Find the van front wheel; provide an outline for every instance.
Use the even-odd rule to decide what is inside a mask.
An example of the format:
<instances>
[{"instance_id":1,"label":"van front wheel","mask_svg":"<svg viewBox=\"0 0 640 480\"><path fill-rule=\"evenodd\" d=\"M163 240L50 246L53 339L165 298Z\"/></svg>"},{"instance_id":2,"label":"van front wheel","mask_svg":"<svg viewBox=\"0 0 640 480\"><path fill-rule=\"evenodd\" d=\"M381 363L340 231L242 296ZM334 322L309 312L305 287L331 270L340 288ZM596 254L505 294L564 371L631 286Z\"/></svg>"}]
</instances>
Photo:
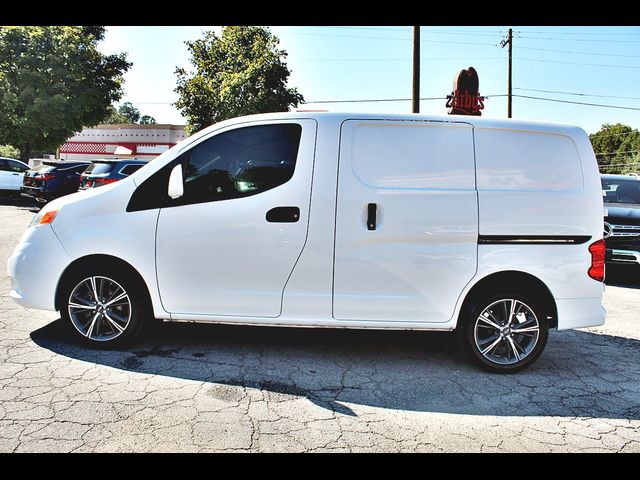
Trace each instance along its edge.
<instances>
[{"instance_id":1,"label":"van front wheel","mask_svg":"<svg viewBox=\"0 0 640 480\"><path fill-rule=\"evenodd\" d=\"M535 362L545 348L548 337L548 324L545 311L539 307L535 301L522 295L513 293L496 295L473 302L465 316L463 328L463 334L466 350L472 358L487 370L499 372L515 372L523 369Z\"/></svg>"},{"instance_id":2,"label":"van front wheel","mask_svg":"<svg viewBox=\"0 0 640 480\"><path fill-rule=\"evenodd\" d=\"M140 332L147 309L143 290L134 279L118 269L107 265L97 267L80 269L66 279L63 290L64 303L61 307L61 315L74 332L77 338L89 346L101 348L112 348L121 347L131 342Z\"/></svg>"}]
</instances>

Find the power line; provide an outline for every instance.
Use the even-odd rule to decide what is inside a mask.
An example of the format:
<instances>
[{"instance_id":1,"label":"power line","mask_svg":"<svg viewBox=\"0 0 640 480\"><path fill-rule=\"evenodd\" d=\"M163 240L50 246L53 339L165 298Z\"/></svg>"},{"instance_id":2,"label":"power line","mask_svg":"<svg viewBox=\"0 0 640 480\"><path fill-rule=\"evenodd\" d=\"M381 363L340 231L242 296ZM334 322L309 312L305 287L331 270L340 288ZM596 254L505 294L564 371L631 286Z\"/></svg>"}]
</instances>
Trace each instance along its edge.
<instances>
[{"instance_id":1,"label":"power line","mask_svg":"<svg viewBox=\"0 0 640 480\"><path fill-rule=\"evenodd\" d=\"M513 88L517 90L540 92L543 93L554 93L570 95L581 96L595 97L608 98L631 99L636 100L640 100L640 97L618 96L610 95L592 94L572 92L560 91L556 91L536 89L518 88Z\"/></svg>"},{"instance_id":2,"label":"power line","mask_svg":"<svg viewBox=\"0 0 640 480\"><path fill-rule=\"evenodd\" d=\"M599 169L610 169L622 167L627 166L636 166L640 167L640 161L636 161L636 162L622 164L602 165L600 164L598 165Z\"/></svg>"},{"instance_id":3,"label":"power line","mask_svg":"<svg viewBox=\"0 0 640 480\"><path fill-rule=\"evenodd\" d=\"M329 100L306 101L301 105L318 104L343 103L373 103L388 102L411 101L411 98L390 98L388 99L351 99ZM581 105L630 110L640 110L640 108L582 102L571 101L565 100L531 96L514 94L513 96L523 98ZM135 104L146 105L169 105L174 102L154 102L130 101ZM443 97L421 97L420 101L441 100L446 100L447 96ZM518 88L513 88L517 90L524 90L545 92L552 93L568 93L566 92L560 92ZM602 136L610 136L625 135L637 133L633 132L610 133ZM506 94L499 94L495 95L483 95L486 99L502 97L506 97Z\"/></svg>"},{"instance_id":4,"label":"power line","mask_svg":"<svg viewBox=\"0 0 640 480\"><path fill-rule=\"evenodd\" d=\"M578 62L557 61L551 60L542 59L528 58L518 57L517 60L532 61L547 63L578 65L591 66L613 68L623 68L640 69L640 66L619 65L605 64L597 64Z\"/></svg>"},{"instance_id":5,"label":"power line","mask_svg":"<svg viewBox=\"0 0 640 480\"><path fill-rule=\"evenodd\" d=\"M630 150L630 151L610 152L594 152L596 156L597 155L610 155L625 154L636 153L640 153L640 150Z\"/></svg>"},{"instance_id":6,"label":"power line","mask_svg":"<svg viewBox=\"0 0 640 480\"><path fill-rule=\"evenodd\" d=\"M632 134L636 134L640 133L636 130L628 132L611 133L603 134L599 134L598 137L599 137L620 136ZM596 133L592 135L594 135L598 133L597 131Z\"/></svg>"},{"instance_id":7,"label":"power line","mask_svg":"<svg viewBox=\"0 0 640 480\"><path fill-rule=\"evenodd\" d=\"M507 29L499 30L469 31L470 30L442 28L428 26L423 33L428 34L458 35L498 37L507 33ZM388 27L332 26L321 26L311 27L293 26L289 28L315 28L324 30L328 29L339 30L355 30L397 32L410 33L410 27ZM640 33L630 32L625 33L619 32L560 32L519 30L513 33L552 35L583 35L587 36L592 35L601 36L614 35L632 36L640 34Z\"/></svg>"},{"instance_id":8,"label":"power line","mask_svg":"<svg viewBox=\"0 0 640 480\"><path fill-rule=\"evenodd\" d=\"M390 99L355 99L333 100L328 100L310 101L302 103L304 104L317 104L340 103L357 103L380 102L390 102L407 101L411 101L411 98L392 98ZM443 97L422 97L418 100L446 100L447 96Z\"/></svg>"},{"instance_id":9,"label":"power line","mask_svg":"<svg viewBox=\"0 0 640 480\"><path fill-rule=\"evenodd\" d=\"M512 95L515 97L530 99L540 100L561 103L583 105L600 107L609 108L629 110L640 111L640 108L634 107L628 107L622 106L601 104L581 102L565 100L548 98L544 97L539 97L523 95Z\"/></svg>"},{"instance_id":10,"label":"power line","mask_svg":"<svg viewBox=\"0 0 640 480\"><path fill-rule=\"evenodd\" d=\"M334 34L332 33L328 34L305 32L287 32L292 35L315 36L328 37L347 38L370 39L401 41L412 41L412 38L402 38L390 37L355 35ZM457 44L484 46L495 46L495 44L489 43L462 42L438 40L421 40L421 42L428 43Z\"/></svg>"},{"instance_id":11,"label":"power line","mask_svg":"<svg viewBox=\"0 0 640 480\"><path fill-rule=\"evenodd\" d=\"M538 34L542 34L549 35L547 34L558 35L636 35L640 34L640 32L630 32L632 33L626 32L560 32L538 31L520 30L516 32L519 33Z\"/></svg>"},{"instance_id":12,"label":"power line","mask_svg":"<svg viewBox=\"0 0 640 480\"><path fill-rule=\"evenodd\" d=\"M551 49L531 47L520 46L519 49L542 51L556 52L563 53L578 54L585 55L606 56L617 57L636 58L640 58L640 55L636 55L616 54L610 53L588 52L581 52L566 50Z\"/></svg>"},{"instance_id":13,"label":"power line","mask_svg":"<svg viewBox=\"0 0 640 480\"><path fill-rule=\"evenodd\" d=\"M380 61L410 61L413 59L406 57L392 57L388 58L339 58L317 59L300 59L290 58L289 60L297 62L358 62L373 61L371 62ZM503 60L503 57L427 57L423 56L421 61L431 61L435 60L437 61L460 60Z\"/></svg>"},{"instance_id":14,"label":"power line","mask_svg":"<svg viewBox=\"0 0 640 480\"><path fill-rule=\"evenodd\" d=\"M598 39L586 39L570 38L548 37L542 37L523 35L519 35L516 37L525 39L546 40L560 40L567 41L586 42L609 43L640 43L640 40L620 40Z\"/></svg>"},{"instance_id":15,"label":"power line","mask_svg":"<svg viewBox=\"0 0 640 480\"><path fill-rule=\"evenodd\" d=\"M459 30L435 30L430 27L427 29L425 29L425 33L433 34L454 35L460 35L494 37L499 37L507 32L504 31L497 31L494 33L482 33L470 32Z\"/></svg>"},{"instance_id":16,"label":"power line","mask_svg":"<svg viewBox=\"0 0 640 480\"><path fill-rule=\"evenodd\" d=\"M305 27L308 28L315 28L324 30L328 29L341 30L360 30L394 32L410 33L410 27L403 28L401 27L363 27L341 26L338 27L334 26L317 26L315 27ZM424 33L433 34L458 35L479 36L488 36L495 37L500 35L502 31L497 31L493 33L480 32L463 30L436 30L431 27L425 29ZM306 28L304 27L298 27L294 26L289 28Z\"/></svg>"},{"instance_id":17,"label":"power line","mask_svg":"<svg viewBox=\"0 0 640 480\"><path fill-rule=\"evenodd\" d=\"M412 41L408 38L385 37L366 35L368 36L360 35L350 35L329 33L327 34L322 33L304 32L286 32L291 35L314 36L327 37L346 38L369 39L387 40L404 41Z\"/></svg>"},{"instance_id":18,"label":"power line","mask_svg":"<svg viewBox=\"0 0 640 480\"><path fill-rule=\"evenodd\" d=\"M564 103L599 107L640 111L640 108L614 105L598 104L594 103L580 102L542 97L514 94L513 97L547 101L560 103ZM352 99L330 100L307 101L307 102L302 103L306 105L311 104L349 103L371 103L388 102L411 101L411 98L392 98L388 99ZM420 100L445 100L447 97L421 97ZM485 98L507 97L507 94L500 94L498 95L485 95Z\"/></svg>"},{"instance_id":19,"label":"power line","mask_svg":"<svg viewBox=\"0 0 640 480\"><path fill-rule=\"evenodd\" d=\"M482 43L466 42L462 42L438 40L421 40L421 42L428 43L433 43L454 44L474 45L479 46L493 46L493 47L497 46L496 44L488 43Z\"/></svg>"}]
</instances>

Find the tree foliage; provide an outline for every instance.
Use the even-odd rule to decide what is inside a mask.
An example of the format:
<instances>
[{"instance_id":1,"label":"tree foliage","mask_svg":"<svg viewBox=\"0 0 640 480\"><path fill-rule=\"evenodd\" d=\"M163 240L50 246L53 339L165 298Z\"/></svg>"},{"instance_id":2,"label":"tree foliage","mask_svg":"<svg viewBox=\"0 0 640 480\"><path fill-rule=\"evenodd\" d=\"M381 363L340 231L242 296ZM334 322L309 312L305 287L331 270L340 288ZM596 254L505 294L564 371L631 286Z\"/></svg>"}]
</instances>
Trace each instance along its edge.
<instances>
[{"instance_id":1,"label":"tree foliage","mask_svg":"<svg viewBox=\"0 0 640 480\"><path fill-rule=\"evenodd\" d=\"M190 61L196 72L189 72L181 68L176 68L177 80L176 92L181 96L174 105L181 110L188 122L188 132L192 133L222 120L248 114L282 111L287 111L290 106L296 106L305 99L295 88L287 88L287 82L290 72L285 63L286 52L277 48L279 41L267 28L250 26L225 26L220 37L211 31L205 33L204 38L191 42L186 42L191 56Z\"/></svg>"},{"instance_id":2,"label":"tree foliage","mask_svg":"<svg viewBox=\"0 0 640 480\"><path fill-rule=\"evenodd\" d=\"M139 109L130 102L125 102L119 107L118 112L128 119L128 123L137 123L141 117Z\"/></svg>"},{"instance_id":3,"label":"tree foliage","mask_svg":"<svg viewBox=\"0 0 640 480\"><path fill-rule=\"evenodd\" d=\"M5 143L19 148L23 159L27 158L32 150L43 151L55 149L82 127L95 125L106 117L113 102L118 101L122 95L122 76L131 66L123 53L105 56L97 50L97 44L104 36L105 28L101 26L0 26L0 144Z\"/></svg>"},{"instance_id":4,"label":"tree foliage","mask_svg":"<svg viewBox=\"0 0 640 480\"><path fill-rule=\"evenodd\" d=\"M108 124L133 124L137 123L144 124L156 124L156 119L148 115L141 116L139 109L130 102L124 102L117 110L112 106L109 111L109 114L103 123Z\"/></svg>"},{"instance_id":5,"label":"tree foliage","mask_svg":"<svg viewBox=\"0 0 640 480\"><path fill-rule=\"evenodd\" d=\"M157 123L154 117L148 115L144 115L140 118L139 123L142 124L155 124Z\"/></svg>"},{"instance_id":6,"label":"tree foliage","mask_svg":"<svg viewBox=\"0 0 640 480\"><path fill-rule=\"evenodd\" d=\"M589 136L597 159L601 173L625 173L640 170L640 132L626 125L618 123L616 124L603 124L599 131Z\"/></svg>"},{"instance_id":7,"label":"tree foliage","mask_svg":"<svg viewBox=\"0 0 640 480\"><path fill-rule=\"evenodd\" d=\"M110 125L123 124L129 123L128 118L117 109L112 106L108 110L108 115L101 123Z\"/></svg>"},{"instance_id":8,"label":"tree foliage","mask_svg":"<svg viewBox=\"0 0 640 480\"><path fill-rule=\"evenodd\" d=\"M0 157L5 157L18 159L20 155L20 150L10 145L0 145Z\"/></svg>"}]
</instances>

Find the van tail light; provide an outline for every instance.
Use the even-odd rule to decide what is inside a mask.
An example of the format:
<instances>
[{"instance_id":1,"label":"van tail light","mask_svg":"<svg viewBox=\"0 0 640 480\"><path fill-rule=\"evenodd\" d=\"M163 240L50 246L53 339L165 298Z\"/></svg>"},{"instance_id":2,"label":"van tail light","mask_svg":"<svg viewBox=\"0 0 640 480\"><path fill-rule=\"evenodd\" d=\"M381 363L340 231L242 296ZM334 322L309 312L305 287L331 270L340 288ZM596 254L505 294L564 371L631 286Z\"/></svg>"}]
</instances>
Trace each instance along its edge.
<instances>
[{"instance_id":1,"label":"van tail light","mask_svg":"<svg viewBox=\"0 0 640 480\"><path fill-rule=\"evenodd\" d=\"M605 276L605 252L606 248L604 240L598 240L589 246L589 251L591 255L591 265L587 272L589 276L595 280L602 282Z\"/></svg>"},{"instance_id":2,"label":"van tail light","mask_svg":"<svg viewBox=\"0 0 640 480\"><path fill-rule=\"evenodd\" d=\"M100 184L104 185L116 182L119 179L113 178L95 178L94 180L94 184Z\"/></svg>"}]
</instances>

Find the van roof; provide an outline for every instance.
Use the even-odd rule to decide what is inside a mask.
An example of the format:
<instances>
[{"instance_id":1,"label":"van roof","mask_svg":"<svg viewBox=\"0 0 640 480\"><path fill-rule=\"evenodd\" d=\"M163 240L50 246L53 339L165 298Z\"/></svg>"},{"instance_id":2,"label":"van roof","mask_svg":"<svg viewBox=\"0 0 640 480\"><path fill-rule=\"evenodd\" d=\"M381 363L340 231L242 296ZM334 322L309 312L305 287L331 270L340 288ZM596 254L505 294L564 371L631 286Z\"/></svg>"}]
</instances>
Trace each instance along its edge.
<instances>
[{"instance_id":1,"label":"van roof","mask_svg":"<svg viewBox=\"0 0 640 480\"><path fill-rule=\"evenodd\" d=\"M357 112L319 112L308 111L304 112L286 112L259 114L239 117L224 122L237 123L246 120L309 118L320 120L341 121L353 119L358 120L382 120L427 121L447 123L467 123L479 128L491 128L517 130L557 131L561 130L567 133L582 129L574 125L554 122L546 122L530 120L521 120L459 115L439 115L403 113L379 113Z\"/></svg>"},{"instance_id":2,"label":"van roof","mask_svg":"<svg viewBox=\"0 0 640 480\"><path fill-rule=\"evenodd\" d=\"M238 125L248 122L256 121L304 119L314 119L320 123L330 122L334 123L349 120L379 120L402 121L423 121L440 122L444 124L461 123L469 124L476 128L496 129L544 132L567 135L575 139L581 137L587 139L586 132L581 128L573 125L525 120L503 119L477 117L473 116L412 114L386 113L338 112L279 112L250 115L228 119L212 125L201 130L180 142L181 149L185 149L191 144L212 132L222 128Z\"/></svg>"}]
</instances>

